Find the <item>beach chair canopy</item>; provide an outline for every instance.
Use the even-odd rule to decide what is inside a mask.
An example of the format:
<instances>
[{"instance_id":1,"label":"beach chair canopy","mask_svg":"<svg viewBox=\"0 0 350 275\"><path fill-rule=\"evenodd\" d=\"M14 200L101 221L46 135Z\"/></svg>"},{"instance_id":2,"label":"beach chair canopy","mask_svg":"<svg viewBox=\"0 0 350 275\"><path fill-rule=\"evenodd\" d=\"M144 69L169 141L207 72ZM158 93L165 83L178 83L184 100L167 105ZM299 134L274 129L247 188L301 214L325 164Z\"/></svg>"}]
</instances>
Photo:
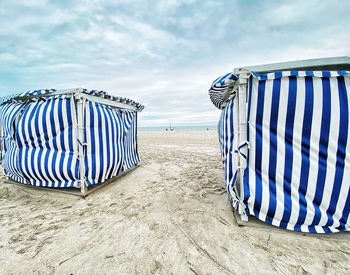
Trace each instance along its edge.
<instances>
[{"instance_id":1,"label":"beach chair canopy","mask_svg":"<svg viewBox=\"0 0 350 275\"><path fill-rule=\"evenodd\" d=\"M215 106L220 109L224 109L227 103L236 93L235 84L238 78L238 76L232 73L228 73L214 80L209 90L209 95L211 100L214 105Z\"/></svg>"},{"instance_id":2,"label":"beach chair canopy","mask_svg":"<svg viewBox=\"0 0 350 275\"><path fill-rule=\"evenodd\" d=\"M240 116L242 105L239 104L238 93L227 101L219 123L219 133L226 186L229 196L234 207L242 206L242 215L252 215L267 223L291 230L318 233L328 233L349 230L350 194L350 123L349 119L350 97L350 73L346 71L276 71L269 73L258 73L244 70L245 81L237 80L240 86L246 83L247 98L247 112ZM245 116L246 130L242 131L238 126L245 122L239 118ZM243 132L246 132L245 139L240 138ZM243 75L238 74L239 79Z\"/></svg>"},{"instance_id":3,"label":"beach chair canopy","mask_svg":"<svg viewBox=\"0 0 350 275\"><path fill-rule=\"evenodd\" d=\"M37 186L52 187L75 187L80 188L84 185L88 186L94 184L101 183L133 167L140 161L137 149L137 113L143 109L142 105L129 99L109 95L103 91L90 90L77 88L65 90L39 90L14 94L0 99L0 114L2 149L2 164L5 175L11 179L21 183Z\"/></svg>"}]
</instances>

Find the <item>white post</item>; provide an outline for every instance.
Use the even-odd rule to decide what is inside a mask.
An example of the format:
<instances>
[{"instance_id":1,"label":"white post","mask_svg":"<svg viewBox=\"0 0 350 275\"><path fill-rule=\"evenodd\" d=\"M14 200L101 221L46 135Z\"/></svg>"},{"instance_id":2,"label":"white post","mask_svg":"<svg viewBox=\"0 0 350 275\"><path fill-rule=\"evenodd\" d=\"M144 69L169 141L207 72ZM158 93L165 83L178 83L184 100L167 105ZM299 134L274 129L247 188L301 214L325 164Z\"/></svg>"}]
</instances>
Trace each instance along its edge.
<instances>
[{"instance_id":1,"label":"white post","mask_svg":"<svg viewBox=\"0 0 350 275\"><path fill-rule=\"evenodd\" d=\"M233 123L234 128L234 132L233 149L231 153L233 154L234 170L235 171L237 171L237 175L236 182L234 188L236 195L238 200L240 200L240 196L239 192L240 188L239 183L239 176L240 158L238 153L237 152L239 144L239 106L238 95L237 93L233 100L234 104L233 110L234 114L234 125Z\"/></svg>"},{"instance_id":2,"label":"white post","mask_svg":"<svg viewBox=\"0 0 350 275\"><path fill-rule=\"evenodd\" d=\"M85 177L85 173L84 152L85 141L84 132L84 112L86 99L79 97L78 93L77 100L77 127L78 143L79 141L78 147L79 169L79 179L80 183L81 193L86 193L88 189L87 188Z\"/></svg>"},{"instance_id":3,"label":"white post","mask_svg":"<svg viewBox=\"0 0 350 275\"><path fill-rule=\"evenodd\" d=\"M246 109L247 99L248 75L247 73L240 73L238 81L238 92L239 126L239 136L238 134L239 142L239 147L247 142L247 113ZM247 146L244 146L238 150L240 151L239 155L239 188L240 196L239 201L238 212L240 215L242 221L248 221L248 217L245 212L245 206L243 202L244 196L244 188L243 183L244 171L247 165L247 160L243 155L247 156Z\"/></svg>"}]
</instances>

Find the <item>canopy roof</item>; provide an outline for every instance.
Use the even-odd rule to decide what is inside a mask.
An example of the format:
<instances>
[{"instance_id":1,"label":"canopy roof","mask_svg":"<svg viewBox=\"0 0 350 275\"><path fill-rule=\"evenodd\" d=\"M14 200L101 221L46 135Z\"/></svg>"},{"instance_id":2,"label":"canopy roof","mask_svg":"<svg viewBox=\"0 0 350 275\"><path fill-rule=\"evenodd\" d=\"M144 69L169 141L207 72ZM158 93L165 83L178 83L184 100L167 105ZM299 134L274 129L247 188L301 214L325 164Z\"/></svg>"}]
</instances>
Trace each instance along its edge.
<instances>
[{"instance_id":1,"label":"canopy roof","mask_svg":"<svg viewBox=\"0 0 350 275\"><path fill-rule=\"evenodd\" d=\"M235 68L233 72L237 74L243 71L247 71L259 73L259 74L263 73L267 73L277 71L295 70L312 71L333 71L350 70L350 57L346 56L340 57L333 57L313 59L294 61L275 63L266 64L262 65L257 65Z\"/></svg>"},{"instance_id":2,"label":"canopy roof","mask_svg":"<svg viewBox=\"0 0 350 275\"><path fill-rule=\"evenodd\" d=\"M290 74L291 75L297 75L304 76L303 72L307 75L318 76L322 77L323 74L330 75L334 74L338 75L348 75L350 70L350 57L346 56L341 57L334 57L304 60L275 63L242 67L235 68L233 73L229 73L214 80L209 90L209 95L213 104L220 109L224 109L227 104L233 97L236 91L235 85L241 73L246 73L251 74L255 77L264 78L268 79L274 76L273 72L284 72L284 75Z\"/></svg>"},{"instance_id":3,"label":"canopy roof","mask_svg":"<svg viewBox=\"0 0 350 275\"><path fill-rule=\"evenodd\" d=\"M93 101L99 102L99 103L116 107L124 109L133 109L138 111L142 111L145 107L139 103L127 98L109 95L106 91L90 90L82 88L73 88L71 89L65 89L61 90L51 89L43 89L31 91L21 92L13 94L0 98L0 105L6 103L10 101L29 101L51 97L59 97L67 95L74 95L79 94L83 97Z\"/></svg>"}]
</instances>

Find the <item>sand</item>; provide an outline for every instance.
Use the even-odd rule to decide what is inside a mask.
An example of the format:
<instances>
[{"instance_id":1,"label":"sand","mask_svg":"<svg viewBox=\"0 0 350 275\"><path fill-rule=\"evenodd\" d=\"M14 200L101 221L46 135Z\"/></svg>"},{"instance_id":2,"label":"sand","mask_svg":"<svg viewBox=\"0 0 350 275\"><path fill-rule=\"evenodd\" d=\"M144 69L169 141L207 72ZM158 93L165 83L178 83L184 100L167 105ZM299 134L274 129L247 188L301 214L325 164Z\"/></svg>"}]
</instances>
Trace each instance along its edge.
<instances>
[{"instance_id":1,"label":"sand","mask_svg":"<svg viewBox=\"0 0 350 275\"><path fill-rule=\"evenodd\" d=\"M308 274L350 274L350 236L347 232L325 236L297 233L267 226L260 228L237 225L225 190L217 135L215 131L177 132L145 132L139 132L139 147L142 163L139 167L84 199L70 195L33 189L0 182L0 274L34 273L47 274L254 274Z\"/></svg>"}]
</instances>

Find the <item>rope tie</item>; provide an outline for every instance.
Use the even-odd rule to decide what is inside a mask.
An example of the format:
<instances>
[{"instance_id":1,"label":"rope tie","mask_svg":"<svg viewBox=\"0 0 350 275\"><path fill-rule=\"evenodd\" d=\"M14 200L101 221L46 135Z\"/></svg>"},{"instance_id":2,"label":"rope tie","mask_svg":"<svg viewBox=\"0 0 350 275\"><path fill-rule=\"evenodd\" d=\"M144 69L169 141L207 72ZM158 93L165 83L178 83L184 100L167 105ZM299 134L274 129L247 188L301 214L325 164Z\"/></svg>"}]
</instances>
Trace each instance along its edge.
<instances>
[{"instance_id":1,"label":"rope tie","mask_svg":"<svg viewBox=\"0 0 350 275\"><path fill-rule=\"evenodd\" d=\"M247 156L243 153L241 151L242 148L247 147L248 150L249 148L249 143L250 142L246 141L245 142L238 146L238 150L235 150L235 153L239 153L243 158L247 159Z\"/></svg>"},{"instance_id":2,"label":"rope tie","mask_svg":"<svg viewBox=\"0 0 350 275\"><path fill-rule=\"evenodd\" d=\"M239 200L237 194L237 190L235 185L237 180L237 170L236 170L233 178L230 184L228 184L227 189L227 190L231 196L230 195L231 202L234 208L236 208L236 207L239 202Z\"/></svg>"}]
</instances>

